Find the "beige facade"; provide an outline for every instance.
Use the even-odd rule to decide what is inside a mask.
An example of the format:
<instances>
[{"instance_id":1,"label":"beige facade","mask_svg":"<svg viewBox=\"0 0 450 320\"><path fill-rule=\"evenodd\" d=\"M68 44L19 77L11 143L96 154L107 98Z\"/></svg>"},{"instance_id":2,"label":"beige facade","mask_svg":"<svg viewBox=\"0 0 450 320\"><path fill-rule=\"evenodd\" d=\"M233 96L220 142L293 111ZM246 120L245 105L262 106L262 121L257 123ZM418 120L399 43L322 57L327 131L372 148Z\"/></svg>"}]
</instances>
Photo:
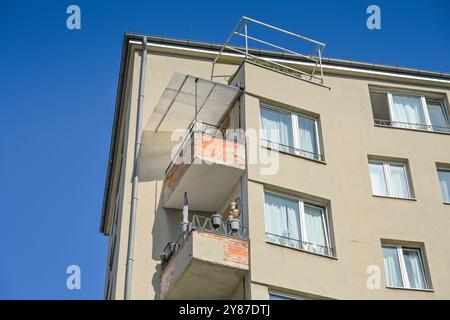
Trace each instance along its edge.
<instances>
[{"instance_id":1,"label":"beige facade","mask_svg":"<svg viewBox=\"0 0 450 320\"><path fill-rule=\"evenodd\" d=\"M323 159L312 159L293 152L276 152L247 137L246 144L245 165L241 173L223 162L214 167L198 164L191 165L180 179L178 194L188 191L191 200L206 193L219 212L226 212L228 203L237 197L242 198L240 224L248 229L243 240L194 228L164 267L161 262L161 255L167 243L178 239L181 231L181 208L168 208L164 201L166 170L172 159L172 149L179 141L170 141L171 132L152 132L147 125L155 108L174 72L210 80L212 63L217 51L215 46L163 40L149 37L142 123L142 150L140 159L137 210L131 289L131 299L191 298L268 299L271 292L293 297L336 299L450 299L450 206L444 202L436 166L450 165L450 135L445 132L375 125L370 95L371 88L441 97L447 110L450 92L450 78L431 73L360 65L356 67L328 60L324 63L324 86L313 84L230 55L223 58L214 70L213 81L240 85L244 92L232 109L228 127L256 130L261 129L261 105L314 118L317 124L317 137ZM129 235L135 136L142 50L141 36L126 35L117 103L101 230L110 239L105 289L105 299L123 299ZM267 238L267 214L265 206L265 191L277 193L309 203L319 204L327 211L327 244L334 251L314 253L305 244L302 251L289 245L273 244ZM393 288L387 284L382 244L391 244L420 249L426 288ZM409 199L373 195L368 159L400 162L406 165L410 195ZM264 174L265 164L257 159L261 153L278 160L277 174ZM191 210L189 216L209 217L213 212ZM292 61L293 66L307 70L310 66Z\"/></svg>"}]
</instances>

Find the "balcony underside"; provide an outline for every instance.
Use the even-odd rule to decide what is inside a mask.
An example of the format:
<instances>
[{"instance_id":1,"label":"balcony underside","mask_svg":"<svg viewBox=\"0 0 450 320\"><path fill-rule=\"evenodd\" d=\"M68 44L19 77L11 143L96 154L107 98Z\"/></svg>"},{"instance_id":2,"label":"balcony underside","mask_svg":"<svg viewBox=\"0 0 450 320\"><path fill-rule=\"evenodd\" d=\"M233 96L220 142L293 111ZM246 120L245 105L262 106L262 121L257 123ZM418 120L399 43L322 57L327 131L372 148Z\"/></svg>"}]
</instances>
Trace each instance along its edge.
<instances>
[{"instance_id":1,"label":"balcony underside","mask_svg":"<svg viewBox=\"0 0 450 320\"><path fill-rule=\"evenodd\" d=\"M211 164L191 164L187 167L176 185L172 189L166 186L164 196L164 205L166 208L183 209L183 198L184 192L188 192L189 202L189 209L194 210L212 212L219 210L219 207L230 193L244 172L243 168L217 163Z\"/></svg>"},{"instance_id":2,"label":"balcony underside","mask_svg":"<svg viewBox=\"0 0 450 320\"><path fill-rule=\"evenodd\" d=\"M181 247L164 268L161 278L161 299L225 299L229 298L235 289L243 283L242 279L248 271L248 244L247 240L233 238L196 230L193 230Z\"/></svg>"}]
</instances>

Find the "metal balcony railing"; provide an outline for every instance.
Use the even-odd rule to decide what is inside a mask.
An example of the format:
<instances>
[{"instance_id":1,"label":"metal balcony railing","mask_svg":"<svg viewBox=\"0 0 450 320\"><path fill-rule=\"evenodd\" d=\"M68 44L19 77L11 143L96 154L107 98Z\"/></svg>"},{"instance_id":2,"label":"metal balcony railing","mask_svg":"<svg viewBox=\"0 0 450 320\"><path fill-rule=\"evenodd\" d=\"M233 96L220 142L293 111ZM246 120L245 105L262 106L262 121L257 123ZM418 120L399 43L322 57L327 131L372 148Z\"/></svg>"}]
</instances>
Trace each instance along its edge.
<instances>
[{"instance_id":1,"label":"metal balcony railing","mask_svg":"<svg viewBox=\"0 0 450 320\"><path fill-rule=\"evenodd\" d=\"M270 233L266 233L266 241L275 244L299 250L327 256L334 257L335 255L334 249L331 247L324 246L303 241L286 237L279 235Z\"/></svg>"},{"instance_id":2,"label":"metal balcony railing","mask_svg":"<svg viewBox=\"0 0 450 320\"><path fill-rule=\"evenodd\" d=\"M261 139L261 145L269 149L275 150L277 151L291 154L306 158L315 160L320 161L325 161L324 156L323 154L311 152L306 150L301 149L291 146L280 143L270 141L265 139Z\"/></svg>"},{"instance_id":3,"label":"metal balcony railing","mask_svg":"<svg viewBox=\"0 0 450 320\"><path fill-rule=\"evenodd\" d=\"M209 124L204 122L194 122L189 126L189 130L174 157L165 171L166 177L171 174L178 164L191 164L194 156L194 138L195 134L199 135L201 139L205 139L207 141L213 139L219 139L225 141L223 142L230 141L239 144L245 144L245 133L240 129L227 129ZM241 155L237 152L234 152L233 156L241 160L244 160L245 155ZM223 145L223 151L228 152L227 148Z\"/></svg>"},{"instance_id":4,"label":"metal balcony railing","mask_svg":"<svg viewBox=\"0 0 450 320\"><path fill-rule=\"evenodd\" d=\"M163 269L179 249L183 246L185 241L188 237L192 230L198 230L212 233L224 236L240 239L248 239L248 228L240 226L239 230L235 232L231 230L229 224L223 221L218 228L214 228L212 223L211 218L202 216L194 215L191 222L187 225L186 231L180 233L176 241L170 242L165 246L161 255L161 264Z\"/></svg>"},{"instance_id":5,"label":"metal balcony railing","mask_svg":"<svg viewBox=\"0 0 450 320\"><path fill-rule=\"evenodd\" d=\"M395 121L382 119L374 119L375 126L376 125L388 127L402 128L418 130L439 132L450 133L450 127L437 126L418 123L411 123Z\"/></svg>"}]
</instances>

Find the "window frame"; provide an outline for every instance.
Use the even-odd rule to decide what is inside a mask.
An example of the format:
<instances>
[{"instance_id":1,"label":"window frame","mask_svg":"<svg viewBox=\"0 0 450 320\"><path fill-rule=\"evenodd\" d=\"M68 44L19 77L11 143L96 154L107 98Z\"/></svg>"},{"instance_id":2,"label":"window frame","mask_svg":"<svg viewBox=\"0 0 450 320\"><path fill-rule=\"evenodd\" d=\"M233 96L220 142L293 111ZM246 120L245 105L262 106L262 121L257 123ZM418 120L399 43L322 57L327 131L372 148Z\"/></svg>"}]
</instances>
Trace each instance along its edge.
<instances>
[{"instance_id":1,"label":"window frame","mask_svg":"<svg viewBox=\"0 0 450 320\"><path fill-rule=\"evenodd\" d=\"M285 298L285 300L312 300L310 299L305 298L307 297L298 296L290 294L282 293L277 291L269 290L268 295L268 300L272 300L269 298L272 296L277 296L283 298Z\"/></svg>"},{"instance_id":2,"label":"window frame","mask_svg":"<svg viewBox=\"0 0 450 320\"><path fill-rule=\"evenodd\" d=\"M408 168L408 164L404 162L398 162L386 160L369 159L368 164L381 164L383 167L383 171L387 195L383 195L375 194L374 191L373 184L370 171L370 166L369 169L369 176L371 184L372 194L373 196L382 197L387 197L397 199L406 199L408 200L415 199L412 187L411 179ZM399 165L403 166L403 170L405 175L406 184L408 192L409 197L402 197L393 195L392 177L391 176L390 165Z\"/></svg>"},{"instance_id":3,"label":"window frame","mask_svg":"<svg viewBox=\"0 0 450 320\"><path fill-rule=\"evenodd\" d=\"M393 95L404 96L408 96L413 97L420 98L422 115L425 121L425 124L418 124L416 125L425 127L424 129L416 128L400 127L400 128L425 131L450 133L450 131L449 132L438 130L434 130L428 110L428 102L439 103L442 109L444 117L444 120L447 124L447 128L450 130L450 120L448 107L446 102L444 98L440 99L427 98L426 95L419 93L405 92L393 90L388 90L384 91L380 90L371 90L374 92L386 93L387 97L388 105L388 109L390 120L391 121L391 126L396 127L392 122L396 122L393 118L393 110L392 112L393 104Z\"/></svg>"},{"instance_id":4,"label":"window frame","mask_svg":"<svg viewBox=\"0 0 450 320\"><path fill-rule=\"evenodd\" d=\"M302 242L302 244L306 249L302 250L303 251L321 255L329 257L335 257L335 251L331 244L332 244L331 230L328 206L324 204L313 201L306 200L303 198L291 196L286 194L270 190L264 189L264 206L266 202L266 193L268 193L278 197L287 198L291 200L297 201L299 207L300 237L302 239L298 240L289 238L286 239L289 239ZM311 246L322 246L308 242L306 223L305 214L304 208L305 204L314 207L320 208L324 215L324 219L322 219L322 224L324 228L325 232L325 237L326 247L331 254L329 255L325 254L321 254L313 251L307 250ZM266 220L266 214L264 211L264 217ZM286 238L282 235L276 235L278 236ZM266 235L268 233L266 229L265 231Z\"/></svg>"},{"instance_id":5,"label":"window frame","mask_svg":"<svg viewBox=\"0 0 450 320\"><path fill-rule=\"evenodd\" d=\"M428 99L425 97L427 113L428 113L429 116L428 105L431 104L439 104L441 108L444 118L445 122L447 123L447 127L449 127L450 129L450 118L448 109L444 99L438 100L440 99L434 99L430 98ZM431 122L431 117L430 119L430 124ZM437 130L432 130L435 131Z\"/></svg>"},{"instance_id":6,"label":"window frame","mask_svg":"<svg viewBox=\"0 0 450 320\"><path fill-rule=\"evenodd\" d=\"M324 156L323 151L321 145L321 140L319 135L318 122L318 118L304 114L299 112L295 112L283 109L282 108L263 103L260 103L260 110L259 114L260 118L260 129L264 130L262 123L261 109L264 108L289 115L291 119L292 133L292 146L286 146L289 148L293 148L295 152L287 152L279 148L275 149L280 152L284 152L289 154L293 154L303 158L309 159L317 161L323 161ZM309 157L302 155L302 151L313 155L313 153L302 148L300 144L299 116L301 117L315 121L314 122L315 132L317 153L315 153L313 157ZM270 145L271 141L266 141ZM315 157L317 155L318 159Z\"/></svg>"},{"instance_id":7,"label":"window frame","mask_svg":"<svg viewBox=\"0 0 450 320\"><path fill-rule=\"evenodd\" d=\"M439 184L439 188L441 191L441 195L443 199L443 203L446 204L450 204L450 200L449 201L446 201L444 194L444 193L440 184L442 184L439 182L441 182L439 173L440 171L447 172L450 174L450 168L440 167L438 166L436 170L437 172L438 180ZM449 198L450 199L450 190L448 190L449 194L448 196Z\"/></svg>"},{"instance_id":8,"label":"window frame","mask_svg":"<svg viewBox=\"0 0 450 320\"><path fill-rule=\"evenodd\" d=\"M397 258L399 262L399 266L403 285L402 287L388 285L387 280L386 269L384 269L385 274L386 288L403 289L415 290L424 291L431 291L432 289L431 284L429 280L429 273L425 261L422 248L418 247L405 246L398 244L382 244L382 248L386 247L395 248L397 251ZM418 256L421 264L422 270L422 275L424 280L425 288L415 288L411 287L409 280L408 273L405 262L403 250L414 251L418 252Z\"/></svg>"}]
</instances>

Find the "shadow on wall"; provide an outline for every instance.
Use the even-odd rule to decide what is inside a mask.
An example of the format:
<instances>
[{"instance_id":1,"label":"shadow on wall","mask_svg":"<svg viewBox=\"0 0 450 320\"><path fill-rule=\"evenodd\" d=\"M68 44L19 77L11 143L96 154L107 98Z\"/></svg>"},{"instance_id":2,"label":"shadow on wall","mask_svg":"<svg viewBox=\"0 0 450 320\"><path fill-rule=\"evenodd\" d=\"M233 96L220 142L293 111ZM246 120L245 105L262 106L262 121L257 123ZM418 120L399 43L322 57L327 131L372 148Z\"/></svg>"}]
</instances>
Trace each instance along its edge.
<instances>
[{"instance_id":1,"label":"shadow on wall","mask_svg":"<svg viewBox=\"0 0 450 320\"><path fill-rule=\"evenodd\" d=\"M181 211L168 209L163 208L163 185L165 177L165 171L171 161L171 150L182 140L176 141L171 141L172 132L162 131L156 132L148 131L144 131L142 137L142 144L139 171L139 179L140 183L149 183L154 184L155 193L149 196L152 200L155 211L147 214L154 214L154 221L151 230L152 246L150 255L150 259L160 262L160 255L167 243L174 240L179 234L179 226L181 222ZM152 278L152 284L155 294L154 299L159 299L160 291L160 282L161 266L159 262L155 267Z\"/></svg>"},{"instance_id":2,"label":"shadow on wall","mask_svg":"<svg viewBox=\"0 0 450 320\"><path fill-rule=\"evenodd\" d=\"M171 138L173 132L162 131L156 132L144 131L142 137L142 144L140 161L139 172L139 182L159 181L163 181L165 177L165 171L171 161L171 153L174 147L181 142L181 139L173 142Z\"/></svg>"},{"instance_id":3,"label":"shadow on wall","mask_svg":"<svg viewBox=\"0 0 450 320\"><path fill-rule=\"evenodd\" d=\"M165 246L168 242L173 241L178 237L181 229L180 225L182 220L181 215L181 210L165 209L163 206L163 200L162 181L157 182L158 192L155 196L156 206L154 222L152 229L152 249L151 258L159 263L155 265L152 280L152 284L155 294L154 299L160 299L160 281L162 270L160 260L160 256ZM158 199L158 194L160 195Z\"/></svg>"},{"instance_id":4,"label":"shadow on wall","mask_svg":"<svg viewBox=\"0 0 450 320\"><path fill-rule=\"evenodd\" d=\"M178 148L177 146L181 141L183 137L177 141L172 141L171 137L172 133L163 131L155 133L148 131L144 131L142 139L142 144L139 175L139 181L143 183L149 183L154 184L155 193L151 195L155 212L145 214L154 214L154 221L151 230L152 246L150 259L158 262L154 267L151 283L155 293L154 299L160 299L160 279L162 271L160 260L160 256L167 243L173 241L177 240L181 232L182 210L164 208L163 202L164 196L164 186L165 172L171 161L171 153L174 147ZM190 222L193 215L200 215L209 217L212 213L190 211L189 216Z\"/></svg>"},{"instance_id":5,"label":"shadow on wall","mask_svg":"<svg viewBox=\"0 0 450 320\"><path fill-rule=\"evenodd\" d=\"M160 299L160 294L161 290L160 283L162 271L162 266L160 260L160 256L167 243L172 241L176 241L182 232L181 221L182 223L182 210L163 208L163 198L162 181L157 182L158 191L161 190L159 198L155 195L155 201L157 201L154 223L152 229L152 259L158 261L158 264L156 264L152 278L152 285L155 292L154 299ZM193 211L189 211L189 221L192 221L193 214L207 217L211 216L212 213Z\"/></svg>"}]
</instances>

